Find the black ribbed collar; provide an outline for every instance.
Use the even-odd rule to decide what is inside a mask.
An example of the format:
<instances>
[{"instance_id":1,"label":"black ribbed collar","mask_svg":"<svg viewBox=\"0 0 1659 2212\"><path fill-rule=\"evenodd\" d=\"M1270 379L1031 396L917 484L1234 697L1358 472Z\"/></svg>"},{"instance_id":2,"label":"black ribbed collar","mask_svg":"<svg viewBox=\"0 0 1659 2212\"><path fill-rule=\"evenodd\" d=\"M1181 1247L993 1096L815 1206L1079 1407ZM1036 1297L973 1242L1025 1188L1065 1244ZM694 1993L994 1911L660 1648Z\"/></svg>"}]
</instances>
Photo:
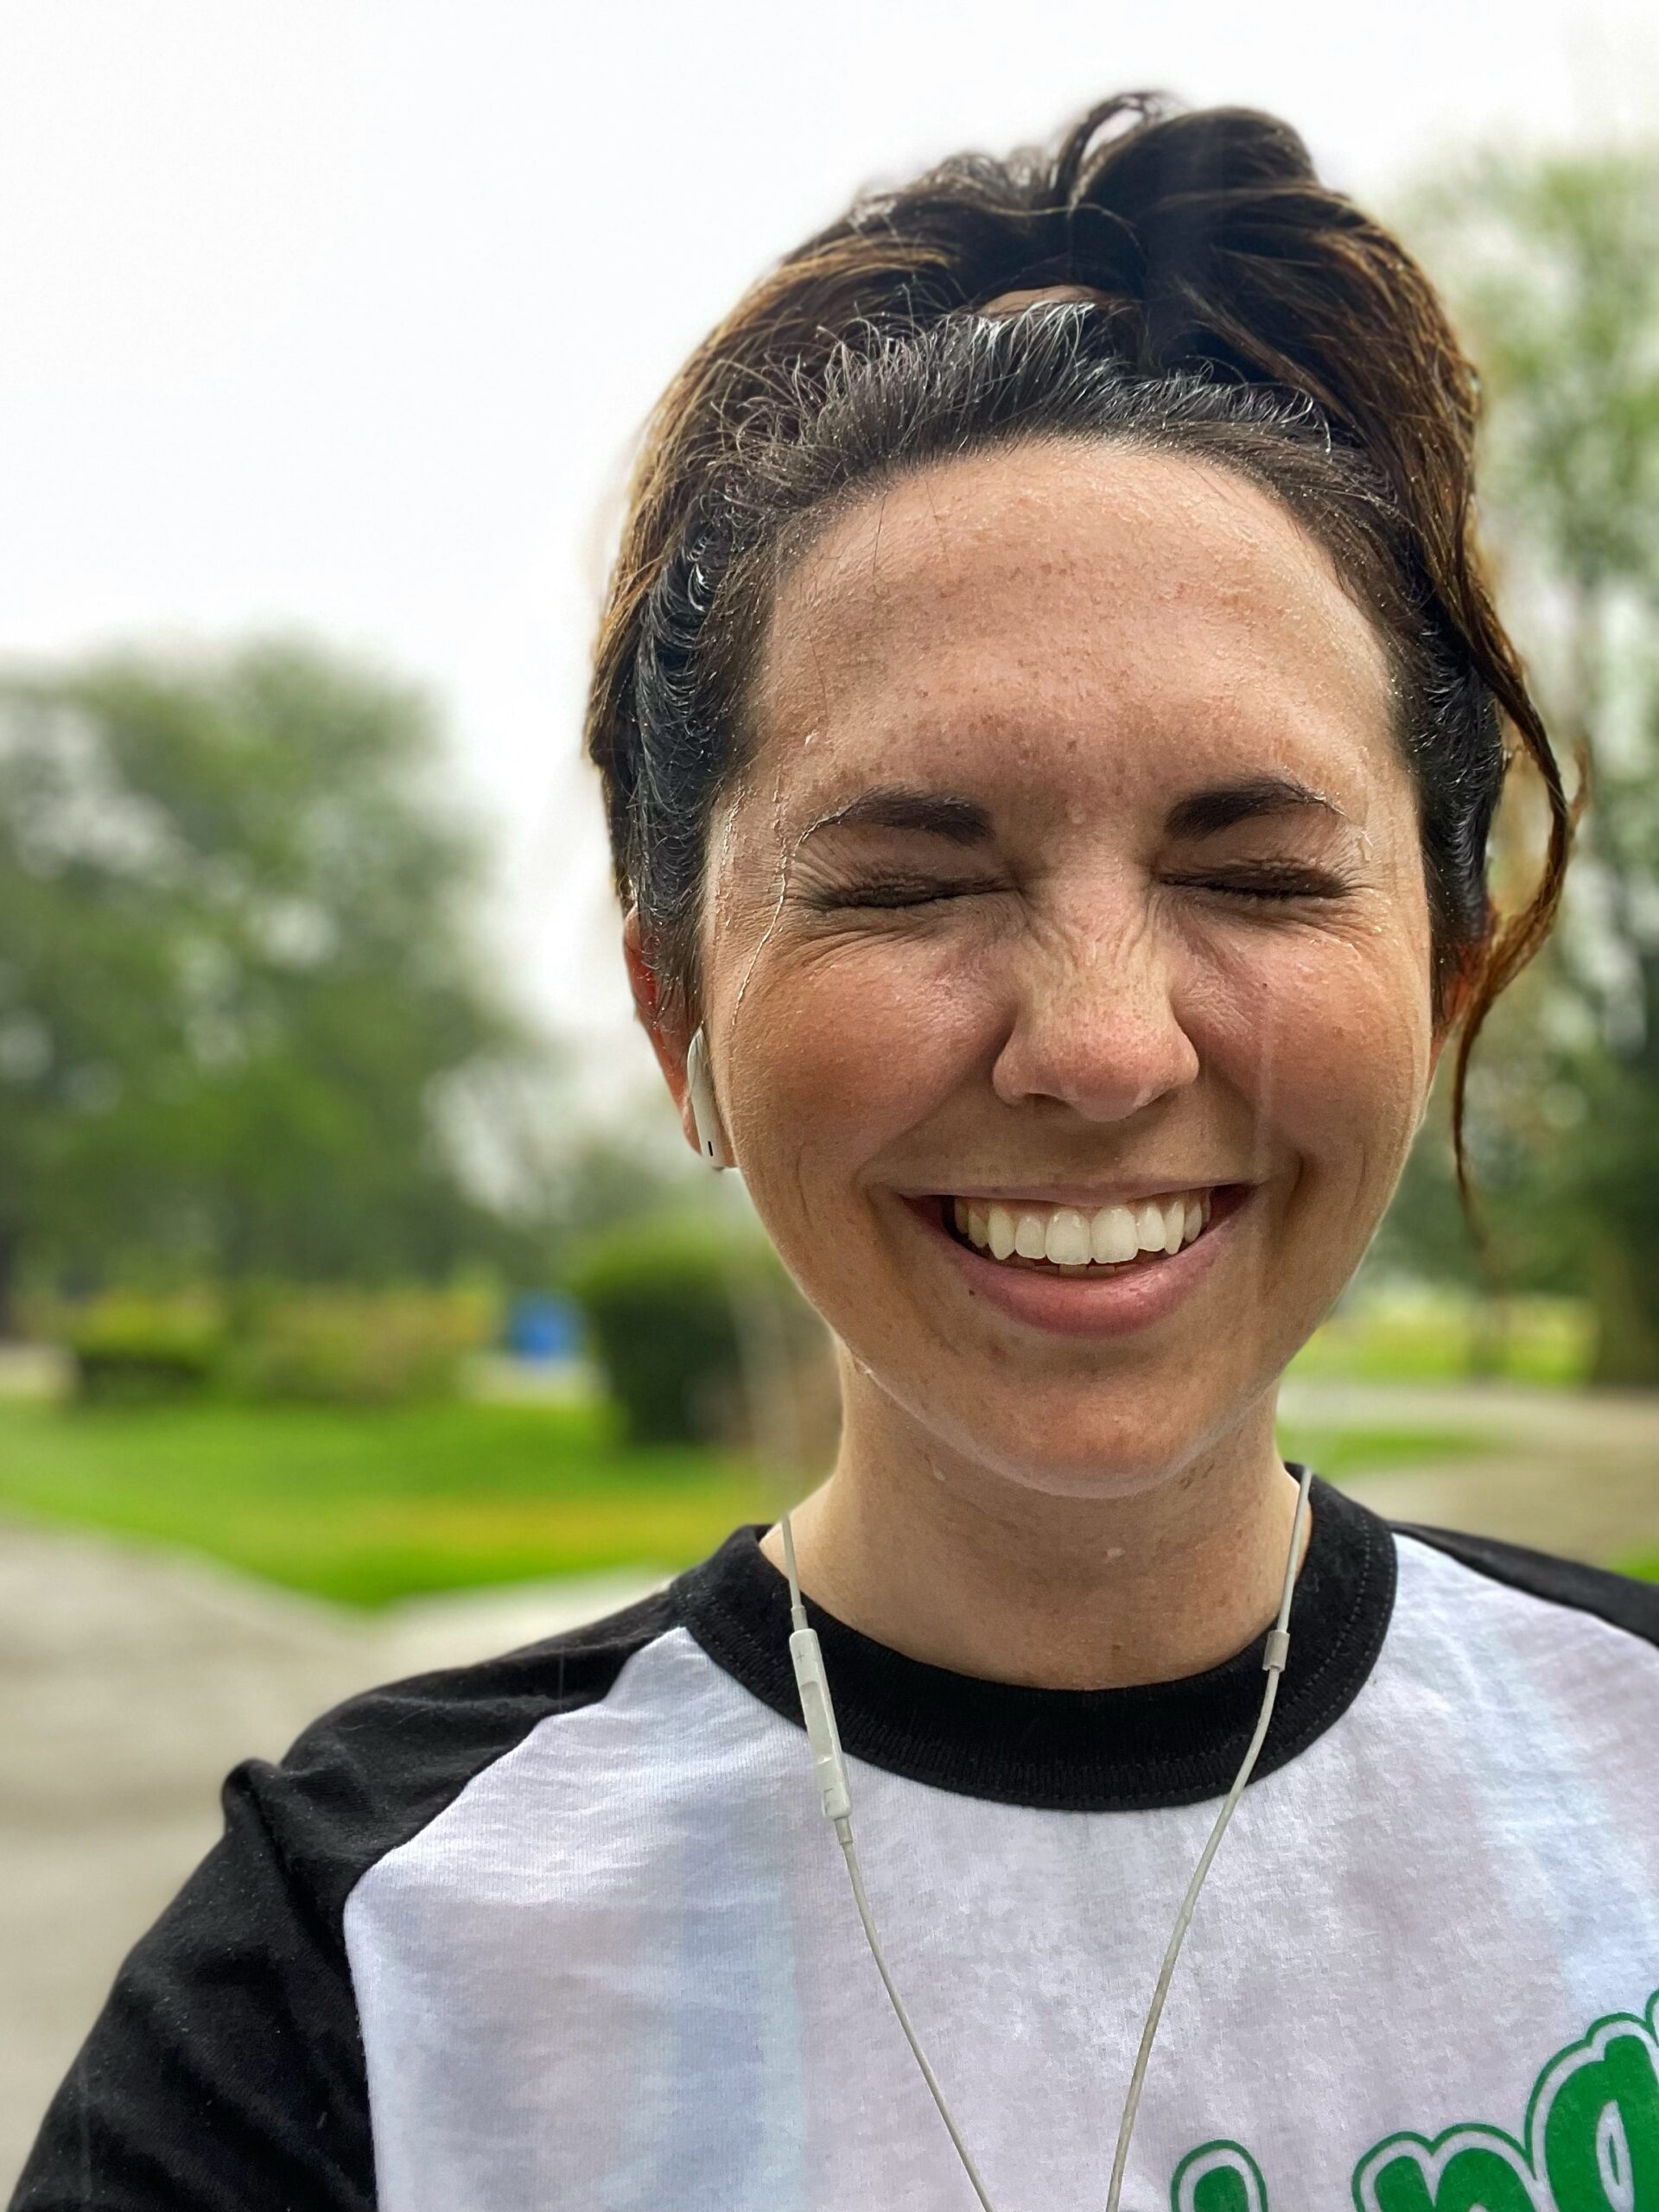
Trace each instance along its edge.
<instances>
[{"instance_id":1,"label":"black ribbed collar","mask_svg":"<svg viewBox=\"0 0 1659 2212\"><path fill-rule=\"evenodd\" d=\"M1054 1809L1105 1812L1185 1804L1225 1794L1260 1713L1265 1636L1218 1667L1192 1677L1149 1686L1090 1691L1034 1688L963 1675L901 1656L807 1602L807 1612L821 1639L843 1746L849 1755L920 1783L983 1799ZM1341 1715L1363 1685L1381 1649L1392 1611L1397 1573L1394 1540L1386 1522L1317 1478L1312 1490L1313 1531L1294 1596L1290 1657L1255 1778L1269 1774L1299 1755ZM787 1583L759 1548L760 1525L738 1529L718 1551L672 1585L677 1615L710 1657L780 1716L801 1723L789 1646Z\"/></svg>"}]
</instances>

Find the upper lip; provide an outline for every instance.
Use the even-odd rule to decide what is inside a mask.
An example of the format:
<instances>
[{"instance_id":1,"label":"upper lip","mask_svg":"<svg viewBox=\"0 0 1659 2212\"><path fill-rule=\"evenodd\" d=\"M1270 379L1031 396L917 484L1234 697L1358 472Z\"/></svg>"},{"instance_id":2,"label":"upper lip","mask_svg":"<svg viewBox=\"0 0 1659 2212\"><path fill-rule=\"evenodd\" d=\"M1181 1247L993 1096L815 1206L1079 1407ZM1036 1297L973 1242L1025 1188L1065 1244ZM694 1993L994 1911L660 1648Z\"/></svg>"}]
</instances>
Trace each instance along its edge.
<instances>
[{"instance_id":1,"label":"upper lip","mask_svg":"<svg viewBox=\"0 0 1659 2212\"><path fill-rule=\"evenodd\" d=\"M1115 1205L1132 1206L1155 1198L1222 1188L1243 1180L1237 1177L1172 1176L1121 1179L1109 1185L1090 1188L1061 1184L1000 1185L970 1182L934 1185L903 1194L921 1198L944 1196L989 1205L1035 1205L1068 1206L1088 1211Z\"/></svg>"}]
</instances>

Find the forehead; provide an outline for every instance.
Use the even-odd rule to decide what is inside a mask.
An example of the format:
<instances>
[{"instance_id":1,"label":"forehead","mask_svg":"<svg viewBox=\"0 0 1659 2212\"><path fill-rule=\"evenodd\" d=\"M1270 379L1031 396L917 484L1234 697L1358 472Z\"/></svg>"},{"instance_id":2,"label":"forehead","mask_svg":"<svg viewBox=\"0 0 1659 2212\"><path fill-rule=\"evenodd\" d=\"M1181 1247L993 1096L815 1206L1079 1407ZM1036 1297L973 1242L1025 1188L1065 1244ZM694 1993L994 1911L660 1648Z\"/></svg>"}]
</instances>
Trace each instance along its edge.
<instances>
[{"instance_id":1,"label":"forehead","mask_svg":"<svg viewBox=\"0 0 1659 2212\"><path fill-rule=\"evenodd\" d=\"M969 774L982 789L1011 783L1025 802L1167 791L1214 769L1277 767L1362 798L1367 780L1397 768L1386 658L1372 626L1342 587L1326 555L1272 496L1224 468L1192 460L1094 443L1058 442L953 459L875 490L832 518L782 582L769 619L751 703L755 746L774 787L833 798L879 773Z\"/></svg>"}]
</instances>

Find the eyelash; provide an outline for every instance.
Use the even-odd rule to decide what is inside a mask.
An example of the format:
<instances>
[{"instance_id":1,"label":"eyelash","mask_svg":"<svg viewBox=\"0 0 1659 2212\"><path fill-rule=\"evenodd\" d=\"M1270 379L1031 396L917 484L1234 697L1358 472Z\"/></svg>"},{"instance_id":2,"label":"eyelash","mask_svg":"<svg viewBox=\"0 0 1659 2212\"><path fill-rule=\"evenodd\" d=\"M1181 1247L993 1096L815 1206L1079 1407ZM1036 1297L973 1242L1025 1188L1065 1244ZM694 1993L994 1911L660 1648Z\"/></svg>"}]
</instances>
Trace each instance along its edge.
<instances>
[{"instance_id":1,"label":"eyelash","mask_svg":"<svg viewBox=\"0 0 1659 2212\"><path fill-rule=\"evenodd\" d=\"M919 878L880 879L818 892L810 902L820 912L849 910L895 911L935 905L1005 887L999 884L965 880L950 883ZM1287 868L1282 870L1257 870L1252 878L1179 877L1163 879L1172 887L1203 890L1260 903L1337 899L1344 895L1348 887L1336 878L1317 872Z\"/></svg>"},{"instance_id":2,"label":"eyelash","mask_svg":"<svg viewBox=\"0 0 1659 2212\"><path fill-rule=\"evenodd\" d=\"M1320 871L1287 867L1281 868L1258 868L1252 875L1236 878L1173 878L1165 880L1177 887L1197 888L1255 901L1287 902L1300 900L1328 900L1342 897L1349 887L1339 879Z\"/></svg>"},{"instance_id":3,"label":"eyelash","mask_svg":"<svg viewBox=\"0 0 1659 2212\"><path fill-rule=\"evenodd\" d=\"M829 912L852 909L893 911L937 904L1001 887L976 881L942 882L922 878L894 878L825 889L813 894L810 902L816 911Z\"/></svg>"}]
</instances>

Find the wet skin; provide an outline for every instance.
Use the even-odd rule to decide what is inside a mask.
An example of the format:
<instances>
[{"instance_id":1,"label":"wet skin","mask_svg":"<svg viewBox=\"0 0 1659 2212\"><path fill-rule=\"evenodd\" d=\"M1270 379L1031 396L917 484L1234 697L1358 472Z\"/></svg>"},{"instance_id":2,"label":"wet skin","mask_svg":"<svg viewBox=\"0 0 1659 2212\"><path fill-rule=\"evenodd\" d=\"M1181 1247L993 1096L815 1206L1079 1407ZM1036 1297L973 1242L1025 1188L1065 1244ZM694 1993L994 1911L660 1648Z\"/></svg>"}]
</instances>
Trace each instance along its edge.
<instances>
[{"instance_id":1,"label":"wet skin","mask_svg":"<svg viewBox=\"0 0 1659 2212\"><path fill-rule=\"evenodd\" d=\"M702 925L702 1007L727 1135L768 1234L842 1345L846 1428L836 1474L800 1521L823 1597L925 1656L1033 1679L1142 1679L1224 1656L1264 1619L1288 1529L1289 1490L1271 1444L1275 1381L1351 1274L1386 1205L1419 1122L1440 1039L1430 1017L1430 934L1415 810L1382 645L1320 550L1270 496L1217 467L1096 444L1058 442L951 461L868 495L830 522L779 588L748 706L751 758L712 837ZM953 1233L950 1194L1094 1205L1202 1188L1217 1193L1213 1220L1186 1251L1096 1277L1001 1266ZM959 1601L928 1601L892 1558L956 1557ZM681 1098L685 1026L662 1020L654 1040ZM1185 1626L1156 1632L1164 1580L1179 1564ZM1114 1626L1093 1640L1077 1616L1104 1595ZM632 965L646 1009L652 987L636 942Z\"/></svg>"}]
</instances>

